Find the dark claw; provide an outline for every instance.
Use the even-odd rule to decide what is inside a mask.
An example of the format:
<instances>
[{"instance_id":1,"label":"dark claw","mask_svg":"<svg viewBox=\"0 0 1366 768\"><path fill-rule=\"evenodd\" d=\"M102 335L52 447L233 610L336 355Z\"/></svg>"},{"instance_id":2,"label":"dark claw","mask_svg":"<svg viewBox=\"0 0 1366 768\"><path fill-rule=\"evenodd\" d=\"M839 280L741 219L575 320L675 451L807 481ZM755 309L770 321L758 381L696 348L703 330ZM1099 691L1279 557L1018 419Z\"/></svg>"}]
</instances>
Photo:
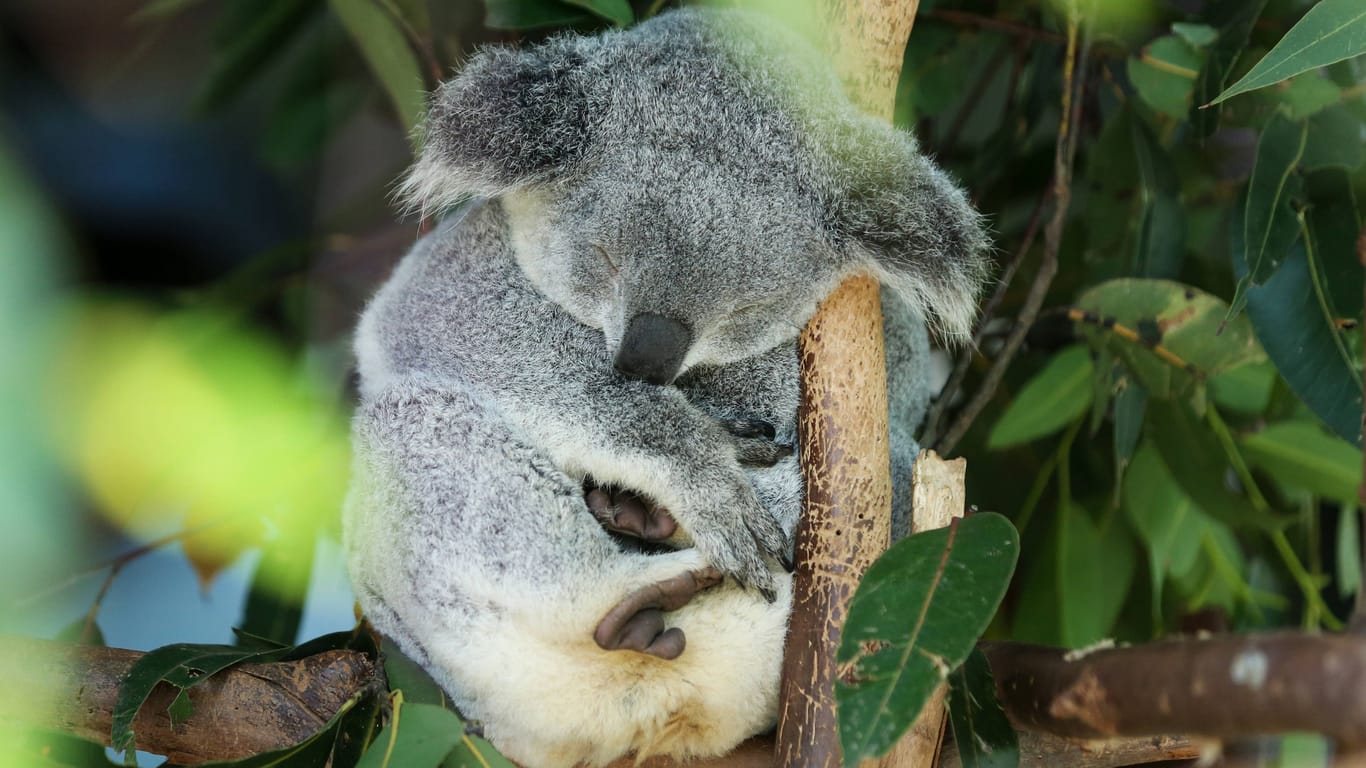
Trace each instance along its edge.
<instances>
[{"instance_id":1,"label":"dark claw","mask_svg":"<svg viewBox=\"0 0 1366 768\"><path fill-rule=\"evenodd\" d=\"M771 423L758 419L741 418L722 421L723 427L734 436L746 439L763 439L771 441L776 439L776 429Z\"/></svg>"},{"instance_id":2,"label":"dark claw","mask_svg":"<svg viewBox=\"0 0 1366 768\"><path fill-rule=\"evenodd\" d=\"M736 442L736 454L737 460L742 466L769 467L790 456L794 451L793 447L757 439L747 439Z\"/></svg>"},{"instance_id":3,"label":"dark claw","mask_svg":"<svg viewBox=\"0 0 1366 768\"><path fill-rule=\"evenodd\" d=\"M795 559L792 554L784 550L779 553L778 558L781 564L788 573L791 573L795 571Z\"/></svg>"},{"instance_id":4,"label":"dark claw","mask_svg":"<svg viewBox=\"0 0 1366 768\"><path fill-rule=\"evenodd\" d=\"M773 589L767 588L761 588L759 591L760 594L770 605L776 601L776 593Z\"/></svg>"},{"instance_id":5,"label":"dark claw","mask_svg":"<svg viewBox=\"0 0 1366 768\"><path fill-rule=\"evenodd\" d=\"M482 738L485 736L483 723L479 721L470 720L465 722L464 731L466 735Z\"/></svg>"}]
</instances>

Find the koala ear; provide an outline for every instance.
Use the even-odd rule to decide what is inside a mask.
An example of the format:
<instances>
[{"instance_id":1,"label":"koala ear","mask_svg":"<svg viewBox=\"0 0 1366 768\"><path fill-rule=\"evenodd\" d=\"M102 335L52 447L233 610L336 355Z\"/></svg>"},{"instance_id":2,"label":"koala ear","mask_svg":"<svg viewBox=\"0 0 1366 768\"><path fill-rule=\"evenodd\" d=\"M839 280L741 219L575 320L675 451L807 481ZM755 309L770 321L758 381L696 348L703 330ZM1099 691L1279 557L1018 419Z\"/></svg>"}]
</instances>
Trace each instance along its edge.
<instances>
[{"instance_id":1,"label":"koala ear","mask_svg":"<svg viewBox=\"0 0 1366 768\"><path fill-rule=\"evenodd\" d=\"M494 196L565 173L584 153L590 141L591 119L585 84L591 82L581 70L585 61L573 38L561 38L527 52L503 48L487 48L471 58L458 76L442 85L430 96L429 111L422 128L422 149L417 162L397 192L413 208L440 208L471 196Z\"/></svg>"},{"instance_id":2,"label":"koala ear","mask_svg":"<svg viewBox=\"0 0 1366 768\"><path fill-rule=\"evenodd\" d=\"M838 247L866 267L886 286L897 292L943 336L960 342L969 338L977 311L977 297L989 273L989 241L982 216L973 208L962 191L928 159L919 153L913 137L871 118L860 117L839 127L833 154L828 158L834 183L825 201L829 229Z\"/></svg>"}]
</instances>

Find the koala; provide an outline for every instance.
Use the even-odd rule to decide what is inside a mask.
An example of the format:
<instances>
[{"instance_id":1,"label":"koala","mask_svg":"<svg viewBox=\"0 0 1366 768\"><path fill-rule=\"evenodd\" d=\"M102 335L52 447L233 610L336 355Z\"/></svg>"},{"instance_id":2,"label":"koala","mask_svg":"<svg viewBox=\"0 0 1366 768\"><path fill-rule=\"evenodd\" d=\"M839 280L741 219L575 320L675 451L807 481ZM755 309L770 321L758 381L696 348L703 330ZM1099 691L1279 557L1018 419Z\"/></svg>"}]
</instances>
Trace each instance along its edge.
<instances>
[{"instance_id":1,"label":"koala","mask_svg":"<svg viewBox=\"0 0 1366 768\"><path fill-rule=\"evenodd\" d=\"M686 759L721 754L773 724L791 587L785 561L801 505L802 483L794 454L799 394L795 338L822 298L849 274L871 273L883 282L897 529L906 527L914 428L926 406L927 323L951 339L967 334L987 267L983 222L956 186L917 150L912 138L856 111L818 55L758 17L735 11L688 9L594 37L564 36L528 51L486 49L433 95L421 155L402 189L423 210L458 208L415 245L364 311L355 336L362 400L354 421L355 473L344 513L344 536L356 595L370 621L428 670L503 753L527 766L599 765L628 754ZM672 522L663 553L623 542L585 501L585 483L631 490L667 510Z\"/></svg>"}]
</instances>

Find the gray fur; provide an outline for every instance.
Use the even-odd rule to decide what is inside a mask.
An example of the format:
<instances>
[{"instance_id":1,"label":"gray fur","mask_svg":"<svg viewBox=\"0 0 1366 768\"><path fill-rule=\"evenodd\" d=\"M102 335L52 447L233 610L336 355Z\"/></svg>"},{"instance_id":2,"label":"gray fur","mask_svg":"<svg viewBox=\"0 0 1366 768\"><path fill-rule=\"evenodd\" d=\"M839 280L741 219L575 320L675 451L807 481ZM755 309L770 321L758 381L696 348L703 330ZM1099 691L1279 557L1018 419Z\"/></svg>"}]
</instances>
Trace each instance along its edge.
<instances>
[{"instance_id":1,"label":"gray fur","mask_svg":"<svg viewBox=\"0 0 1366 768\"><path fill-rule=\"evenodd\" d=\"M422 663L501 747L530 766L606 762L628 751L691 757L718 753L772 723L790 579L770 558L788 548L800 508L801 482L795 457L747 472L736 459L745 446L716 422L723 418L760 418L776 426L778 442L795 442L798 398L795 337L822 297L850 272L871 271L883 280L897 529L906 529L914 430L928 400L926 315L954 334L965 332L984 270L985 235L962 194L899 133L857 113L811 56L742 14L697 10L672 13L631 30L589 38L564 37L529 52L485 51L437 93L426 129L426 147L405 188L412 201L429 209L480 196L417 244L365 312L356 336L363 401L355 423L356 475L346 511L346 540L358 598L373 622ZM666 620L688 635L688 650L673 662L593 647L592 628L632 590L707 564L739 580L702 594ZM587 476L644 493L671 510L691 547L656 556L623 550L599 525L583 501L582 480ZM672 387L630 380L613 371L614 358L628 320L644 312L677 319L691 329L691 345ZM577 694L542 713L537 702ZM773 603L743 586L774 590Z\"/></svg>"}]
</instances>

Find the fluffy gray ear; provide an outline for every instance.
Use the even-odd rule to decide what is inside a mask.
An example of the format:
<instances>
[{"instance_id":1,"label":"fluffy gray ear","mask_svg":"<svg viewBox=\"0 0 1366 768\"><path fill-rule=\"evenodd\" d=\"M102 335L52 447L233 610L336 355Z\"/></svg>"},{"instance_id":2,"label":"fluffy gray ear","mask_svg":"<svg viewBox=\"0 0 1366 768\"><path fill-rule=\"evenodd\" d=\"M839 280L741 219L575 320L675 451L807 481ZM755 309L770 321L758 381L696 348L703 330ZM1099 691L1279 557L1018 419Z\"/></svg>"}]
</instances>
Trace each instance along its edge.
<instances>
[{"instance_id":1,"label":"fluffy gray ear","mask_svg":"<svg viewBox=\"0 0 1366 768\"><path fill-rule=\"evenodd\" d=\"M968 340L976 316L978 295L990 272L990 243L982 217L948 176L918 151L913 137L869 117L839 126L833 156L829 157L833 182L826 199L828 226L839 247L863 262L884 285L896 291L943 336L952 341Z\"/></svg>"},{"instance_id":2,"label":"fluffy gray ear","mask_svg":"<svg viewBox=\"0 0 1366 768\"><path fill-rule=\"evenodd\" d=\"M585 84L591 81L582 70L585 59L572 38L562 38L528 51L489 47L472 57L457 77L445 83L431 95L428 115L423 123L421 155L397 193L411 207L426 209L440 208L471 196L493 196L562 174L582 156L590 142L591 122Z\"/></svg>"}]
</instances>

